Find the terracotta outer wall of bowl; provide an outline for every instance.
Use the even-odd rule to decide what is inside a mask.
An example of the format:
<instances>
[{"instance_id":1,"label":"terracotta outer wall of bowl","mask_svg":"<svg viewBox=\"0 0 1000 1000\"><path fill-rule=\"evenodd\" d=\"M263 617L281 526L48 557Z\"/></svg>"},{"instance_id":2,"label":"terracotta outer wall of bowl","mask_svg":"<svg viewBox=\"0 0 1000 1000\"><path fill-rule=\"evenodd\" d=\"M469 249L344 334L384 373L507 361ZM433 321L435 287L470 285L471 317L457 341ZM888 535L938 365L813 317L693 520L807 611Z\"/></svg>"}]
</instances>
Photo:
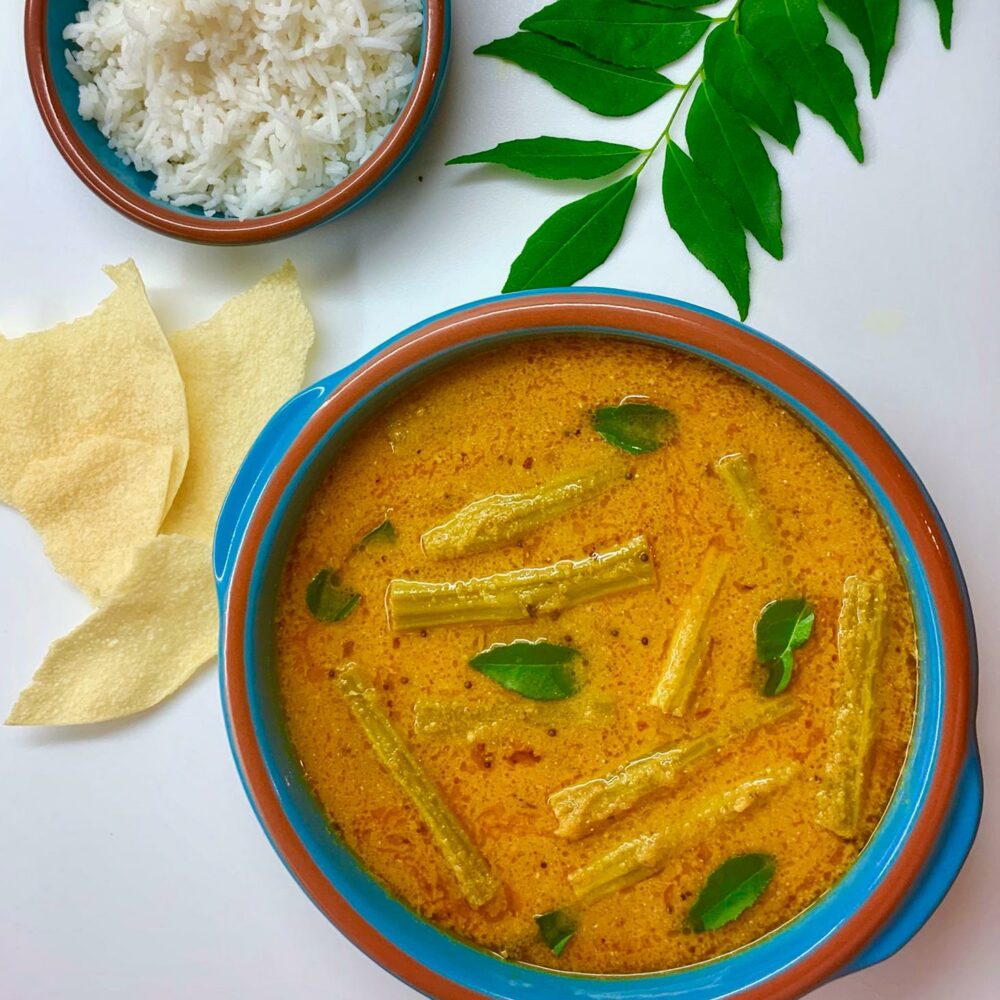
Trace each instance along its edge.
<instances>
[{"instance_id":1,"label":"terracotta outer wall of bowl","mask_svg":"<svg viewBox=\"0 0 1000 1000\"><path fill-rule=\"evenodd\" d=\"M445 67L448 40L449 0L425 0L425 44L410 94L394 126L369 158L355 171L329 191L295 208L248 220L219 219L183 214L134 192L110 175L89 151L67 115L50 74L46 35L49 0L26 0L24 29L26 60L31 87L43 121L56 147L76 174L99 197L128 218L148 228L184 240L219 245L248 244L281 238L311 227L349 209L385 180L418 136L434 104Z\"/></svg>"},{"instance_id":2,"label":"terracotta outer wall of bowl","mask_svg":"<svg viewBox=\"0 0 1000 1000\"><path fill-rule=\"evenodd\" d=\"M947 695L940 733L939 754L925 804L896 861L880 885L839 929L800 961L763 983L740 992L741 1000L792 1000L837 975L889 921L919 876L944 825L968 749L973 696L970 672L973 657L963 588L935 513L909 469L877 428L852 401L816 371L778 346L714 317L653 300L583 291L569 295L553 293L496 300L433 320L388 347L352 373L321 403L277 466L262 493L236 556L224 621L223 690L230 717L234 750L258 814L279 854L315 903L352 941L393 974L431 996L471 1000L482 996L428 970L364 922L316 867L283 812L269 780L257 743L248 706L244 653L249 587L256 556L272 512L294 473L333 424L385 380L440 351L511 331L602 327L634 331L719 355L763 377L802 403L839 434L885 490L912 539L927 576L939 616Z\"/></svg>"}]
</instances>

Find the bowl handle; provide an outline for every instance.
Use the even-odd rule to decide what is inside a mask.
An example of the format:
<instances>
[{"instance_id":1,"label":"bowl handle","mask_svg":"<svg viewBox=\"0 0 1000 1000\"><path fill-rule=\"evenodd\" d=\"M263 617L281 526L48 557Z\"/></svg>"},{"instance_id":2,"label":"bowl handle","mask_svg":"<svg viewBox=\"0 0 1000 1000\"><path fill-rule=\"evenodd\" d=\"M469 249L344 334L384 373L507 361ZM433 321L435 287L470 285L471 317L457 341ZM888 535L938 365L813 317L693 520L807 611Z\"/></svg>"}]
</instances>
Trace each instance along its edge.
<instances>
[{"instance_id":1,"label":"bowl handle","mask_svg":"<svg viewBox=\"0 0 1000 1000\"><path fill-rule=\"evenodd\" d=\"M213 561L217 585L221 596L226 589L237 551L250 517L262 492L276 465L291 443L334 388L341 382L347 369L330 375L296 394L277 410L264 427L252 445L238 470L220 511L214 536Z\"/></svg>"},{"instance_id":2,"label":"bowl handle","mask_svg":"<svg viewBox=\"0 0 1000 1000\"><path fill-rule=\"evenodd\" d=\"M897 912L861 954L841 971L842 976L874 965L892 956L916 934L938 906L957 876L968 854L978 829L983 803L983 780L979 751L973 736L949 814L941 830L932 853L922 872Z\"/></svg>"}]
</instances>

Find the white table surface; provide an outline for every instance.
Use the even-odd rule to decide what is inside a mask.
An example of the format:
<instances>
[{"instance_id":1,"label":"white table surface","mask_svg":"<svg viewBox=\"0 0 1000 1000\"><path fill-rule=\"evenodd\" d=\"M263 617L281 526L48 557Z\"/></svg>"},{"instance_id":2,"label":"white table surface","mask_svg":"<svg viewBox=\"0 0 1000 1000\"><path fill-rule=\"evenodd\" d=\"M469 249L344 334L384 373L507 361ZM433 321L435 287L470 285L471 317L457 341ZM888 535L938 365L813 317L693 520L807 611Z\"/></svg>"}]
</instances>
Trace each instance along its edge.
<instances>
[{"instance_id":1,"label":"white table surface","mask_svg":"<svg viewBox=\"0 0 1000 1000\"><path fill-rule=\"evenodd\" d=\"M803 136L796 156L777 155L785 195L787 259L781 265L755 252L751 323L818 363L874 413L916 466L950 527L975 603L983 668L979 724L988 787L1000 770L1000 611L995 580L1000 558L1000 451L997 440L1000 352L1000 5L993 0L958 0L953 50L941 49L931 0L908 0L882 98L860 101L869 163L859 168L825 125L803 114ZM416 995L355 950L307 901L268 846L244 798L224 736L214 669L205 669L180 695L138 720L67 730L0 729L0 998L47 998L402 998ZM330 226L271 246L242 249L193 248L139 229L89 194L55 152L36 114L23 66L20 3L5 3L0 14L0 119L5 128L0 178L0 327L9 337L87 312L110 290L98 265L135 257L165 328L189 325L290 255L297 264L320 333L309 371L318 378L400 329L435 312L497 291L526 235L567 196L560 187L500 173L441 166L446 158L518 136L548 132L634 141L657 134L664 111L654 108L631 121L596 120L525 73L472 55L474 46L512 30L535 0L456 0L453 56L443 105L426 141L399 177L370 204ZM917 938L894 959L818 991L825 1000L1000 997L1000 803L990 795L977 845L950 895ZM86 601L51 570L32 531L12 510L0 506L0 710L5 714L50 643L85 617ZM656 179L642 184L623 242L591 282L671 295L732 313L723 289L683 249L662 218ZM860 55L851 47L850 61L863 80Z\"/></svg>"}]
</instances>

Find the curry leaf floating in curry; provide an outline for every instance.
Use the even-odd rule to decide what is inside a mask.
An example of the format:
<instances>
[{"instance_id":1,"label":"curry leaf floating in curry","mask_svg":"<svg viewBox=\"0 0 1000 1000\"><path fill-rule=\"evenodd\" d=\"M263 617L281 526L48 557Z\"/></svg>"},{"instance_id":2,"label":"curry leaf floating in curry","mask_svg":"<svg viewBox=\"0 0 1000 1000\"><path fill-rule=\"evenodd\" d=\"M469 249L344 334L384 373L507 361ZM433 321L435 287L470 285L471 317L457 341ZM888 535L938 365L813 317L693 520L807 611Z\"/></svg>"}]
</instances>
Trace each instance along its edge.
<instances>
[{"instance_id":1,"label":"curry leaf floating in curry","mask_svg":"<svg viewBox=\"0 0 1000 1000\"><path fill-rule=\"evenodd\" d=\"M517 640L508 644L497 644L471 658L470 666L507 689L532 700L549 701L564 699L577 692L576 676L571 664L581 654L572 647L540 641Z\"/></svg>"},{"instance_id":2,"label":"curry leaf floating in curry","mask_svg":"<svg viewBox=\"0 0 1000 1000\"><path fill-rule=\"evenodd\" d=\"M612 406L599 407L592 413L591 424L595 431L609 443L630 454L642 454L656 451L675 435L677 427L676 417L668 410L650 403L627 402Z\"/></svg>"},{"instance_id":3,"label":"curry leaf floating in curry","mask_svg":"<svg viewBox=\"0 0 1000 1000\"><path fill-rule=\"evenodd\" d=\"M740 855L727 860L710 875L688 915L690 926L697 932L713 931L735 920L761 896L772 880L776 865L775 859L770 855L757 853Z\"/></svg>"},{"instance_id":4,"label":"curry leaf floating in curry","mask_svg":"<svg viewBox=\"0 0 1000 1000\"><path fill-rule=\"evenodd\" d=\"M388 515L382 522L363 536L355 547L358 551L371 545L376 544L392 544L396 542L397 538L396 530Z\"/></svg>"},{"instance_id":5,"label":"curry leaf floating in curry","mask_svg":"<svg viewBox=\"0 0 1000 1000\"><path fill-rule=\"evenodd\" d=\"M306 602L309 612L319 621L329 623L341 621L349 615L359 603L361 595L342 586L336 571L325 567L315 575L306 588Z\"/></svg>"},{"instance_id":6,"label":"curry leaf floating in curry","mask_svg":"<svg viewBox=\"0 0 1000 1000\"><path fill-rule=\"evenodd\" d=\"M577 927L575 918L566 910L559 909L536 915L534 919L538 928L540 937L556 957L560 957L576 931Z\"/></svg>"},{"instance_id":7,"label":"curry leaf floating in curry","mask_svg":"<svg viewBox=\"0 0 1000 1000\"><path fill-rule=\"evenodd\" d=\"M769 667L769 674L764 689L764 694L770 696L779 694L787 688L791 680L794 665L793 652L805 644L812 632L815 616L813 606L802 597L773 601L765 606L755 625L756 654L759 663Z\"/></svg>"},{"instance_id":8,"label":"curry leaf floating in curry","mask_svg":"<svg viewBox=\"0 0 1000 1000\"><path fill-rule=\"evenodd\" d=\"M619 241L638 179L657 149L664 146L663 200L669 220L688 250L723 282L744 317L750 307L749 266L744 229L750 232L771 255L782 257L780 202L776 175L753 130L766 131L791 150L800 136L796 101L828 121L859 162L864 156L854 79L840 51L829 43L826 21L817 0L735 0L715 18L693 10L711 4L671 0L558 0L522 21L520 33L480 46L475 53L503 58L541 77L568 97L600 115L625 116L650 106L675 88L669 78L652 70L684 55L704 38L703 58L679 93L662 127L630 174L616 184L564 206L535 230L511 269L504 291L575 283L604 261ZM899 0L825 0L826 7L841 19L858 40L869 60L872 92L877 96L896 37ZM614 226L604 226L598 248L593 239L573 240L566 225L594 198L614 208ZM693 96L695 120L707 110L703 91L713 86L722 111L712 128L687 134L690 156L680 148L677 134L688 98ZM936 0L943 43L950 49L954 0ZM525 262L539 257L539 243L555 244L547 250L544 280L531 282ZM596 177L610 171L551 173L529 169L541 176ZM452 159L452 163L479 162L480 154ZM512 140L496 150L534 140Z\"/></svg>"},{"instance_id":9,"label":"curry leaf floating in curry","mask_svg":"<svg viewBox=\"0 0 1000 1000\"><path fill-rule=\"evenodd\" d=\"M323 568L315 575L308 585L306 591L306 603L310 612L317 620L328 623L343 621L360 603L361 595L342 585L338 571L328 568ZM396 532L392 523L387 516L382 522L363 536L353 547L352 552L357 553L374 544L393 544L396 540Z\"/></svg>"}]
</instances>

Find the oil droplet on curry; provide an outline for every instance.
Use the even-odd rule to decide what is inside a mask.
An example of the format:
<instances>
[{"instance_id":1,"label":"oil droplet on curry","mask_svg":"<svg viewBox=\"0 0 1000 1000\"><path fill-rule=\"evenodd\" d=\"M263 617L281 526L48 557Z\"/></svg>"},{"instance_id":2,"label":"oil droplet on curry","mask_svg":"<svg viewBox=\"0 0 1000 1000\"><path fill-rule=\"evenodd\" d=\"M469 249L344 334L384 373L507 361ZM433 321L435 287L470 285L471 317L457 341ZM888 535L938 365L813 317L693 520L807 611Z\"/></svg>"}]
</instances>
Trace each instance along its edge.
<instances>
[{"instance_id":1,"label":"oil droplet on curry","mask_svg":"<svg viewBox=\"0 0 1000 1000\"><path fill-rule=\"evenodd\" d=\"M284 571L276 622L280 688L288 730L308 781L347 846L390 892L435 925L510 959L571 971L610 974L673 969L728 953L772 932L817 900L854 863L888 804L906 755L917 693L916 639L909 595L886 530L861 487L819 438L773 398L730 372L684 353L607 336L530 339L462 360L418 384L368 421L342 448L304 513ZM727 894L729 872L763 872L750 896Z\"/></svg>"}]
</instances>

